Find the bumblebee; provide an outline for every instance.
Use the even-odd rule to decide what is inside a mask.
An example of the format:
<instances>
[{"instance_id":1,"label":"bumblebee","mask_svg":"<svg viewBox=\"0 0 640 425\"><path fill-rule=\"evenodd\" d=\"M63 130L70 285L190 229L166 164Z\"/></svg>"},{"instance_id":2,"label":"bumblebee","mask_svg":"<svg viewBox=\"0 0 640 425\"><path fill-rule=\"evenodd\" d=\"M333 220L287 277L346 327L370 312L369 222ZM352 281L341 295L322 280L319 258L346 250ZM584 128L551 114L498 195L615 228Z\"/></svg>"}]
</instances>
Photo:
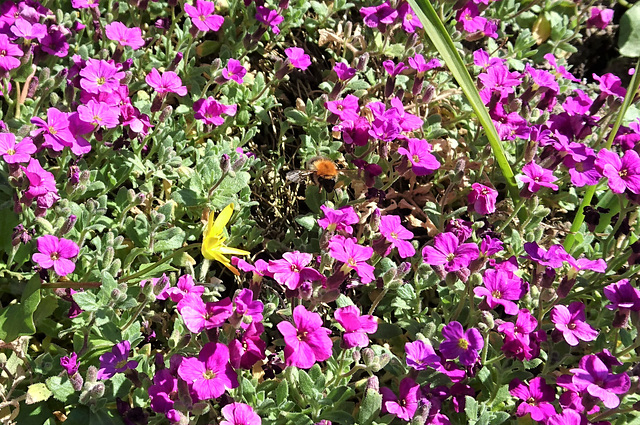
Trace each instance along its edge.
<instances>
[{"instance_id":1,"label":"bumblebee","mask_svg":"<svg viewBox=\"0 0 640 425\"><path fill-rule=\"evenodd\" d=\"M323 188L328 192L332 192L334 189L336 184L339 171L334 162L328 158L322 157L312 157L307 163L307 170L294 170L287 173L286 179L294 183L299 182L304 178L311 177L315 184Z\"/></svg>"}]
</instances>

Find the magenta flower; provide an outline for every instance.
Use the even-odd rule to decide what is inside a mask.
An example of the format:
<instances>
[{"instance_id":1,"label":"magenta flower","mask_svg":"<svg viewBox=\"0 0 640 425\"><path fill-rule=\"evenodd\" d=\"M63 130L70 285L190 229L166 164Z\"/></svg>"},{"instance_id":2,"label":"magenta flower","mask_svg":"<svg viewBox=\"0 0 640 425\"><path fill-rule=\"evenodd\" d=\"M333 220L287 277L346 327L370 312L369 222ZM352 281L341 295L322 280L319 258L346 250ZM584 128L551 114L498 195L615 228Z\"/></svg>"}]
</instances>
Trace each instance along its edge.
<instances>
[{"instance_id":1,"label":"magenta flower","mask_svg":"<svg viewBox=\"0 0 640 425\"><path fill-rule=\"evenodd\" d=\"M595 27L599 29L605 29L614 17L614 10L607 8L603 9L596 7L592 7L590 10L590 16L587 22L587 27Z\"/></svg>"},{"instance_id":2,"label":"magenta flower","mask_svg":"<svg viewBox=\"0 0 640 425\"><path fill-rule=\"evenodd\" d=\"M407 366L411 367L416 370L426 370L427 367L431 367L435 369L441 366L441 361L440 356L436 354L430 343L422 340L416 340L418 341L410 342L405 344L406 362Z\"/></svg>"},{"instance_id":3,"label":"magenta flower","mask_svg":"<svg viewBox=\"0 0 640 425\"><path fill-rule=\"evenodd\" d=\"M213 31L218 31L224 23L224 17L215 14L215 4L212 2L200 0L195 0L195 7L189 4L184 4L184 12L190 17L193 24L197 29L204 32Z\"/></svg>"},{"instance_id":4,"label":"magenta flower","mask_svg":"<svg viewBox=\"0 0 640 425\"><path fill-rule=\"evenodd\" d=\"M77 110L79 118L84 122L92 124L98 127L103 126L107 128L116 128L119 124L120 111L118 107L110 105L104 102L98 102L94 100L90 100L86 105L80 105Z\"/></svg>"},{"instance_id":5,"label":"magenta flower","mask_svg":"<svg viewBox=\"0 0 640 425\"><path fill-rule=\"evenodd\" d=\"M322 280L323 276L316 270L306 266L311 262L313 258L312 254L295 251L283 254L283 259L279 260L273 260L269 261L268 271L273 274L273 278L279 283L287 287L291 290L296 290L303 281L311 281Z\"/></svg>"},{"instance_id":6,"label":"magenta flower","mask_svg":"<svg viewBox=\"0 0 640 425\"><path fill-rule=\"evenodd\" d=\"M24 53L20 47L21 46L11 43L6 34L0 34L0 70L7 71L20 67L20 61L19 57L23 57Z\"/></svg>"},{"instance_id":7,"label":"magenta flower","mask_svg":"<svg viewBox=\"0 0 640 425\"><path fill-rule=\"evenodd\" d=\"M70 129L70 122L67 114L55 108L49 108L47 111L47 122L38 117L32 117L31 122L36 125L37 129L33 130L30 134L33 138L43 133L44 141L43 146L52 149L57 152L63 151L65 147L72 147L75 142L75 138Z\"/></svg>"},{"instance_id":8,"label":"magenta flower","mask_svg":"<svg viewBox=\"0 0 640 425\"><path fill-rule=\"evenodd\" d=\"M101 93L113 93L119 88L121 80L125 77L125 73L121 71L114 65L104 60L88 59L85 66L79 73L81 77L80 82L81 87L88 92L96 94Z\"/></svg>"},{"instance_id":9,"label":"magenta flower","mask_svg":"<svg viewBox=\"0 0 640 425\"><path fill-rule=\"evenodd\" d=\"M166 290L166 292L172 301L178 303L188 294L192 294L199 297L204 293L205 287L201 285L196 285L192 276L190 275L182 275L178 280L175 287L171 287Z\"/></svg>"},{"instance_id":10,"label":"magenta flower","mask_svg":"<svg viewBox=\"0 0 640 425\"><path fill-rule=\"evenodd\" d=\"M469 1L458 11L456 18L466 32L474 33L479 31L483 31L485 27L487 20L479 15L479 11L477 6L473 2Z\"/></svg>"},{"instance_id":11,"label":"magenta flower","mask_svg":"<svg viewBox=\"0 0 640 425\"><path fill-rule=\"evenodd\" d=\"M226 389L232 389L238 387L237 375L229 362L229 350L226 345L220 343L210 342L204 345L197 358L193 357L188 357L183 359L178 369L178 375L189 384L199 400L202 401L216 398L225 393Z\"/></svg>"},{"instance_id":12,"label":"magenta flower","mask_svg":"<svg viewBox=\"0 0 640 425\"><path fill-rule=\"evenodd\" d=\"M594 341L598 335L598 331L585 322L585 305L577 301L571 303L568 307L563 305L555 305L550 314L551 321L555 324L555 328L562 333L566 342L572 346L578 346L579 340L586 341Z\"/></svg>"},{"instance_id":13,"label":"magenta flower","mask_svg":"<svg viewBox=\"0 0 640 425\"><path fill-rule=\"evenodd\" d=\"M358 306L352 305L336 309L334 313L335 318L345 330L343 337L344 348L365 347L369 345L369 338L367 334L371 334L376 332L378 327L377 319L371 315L361 315Z\"/></svg>"},{"instance_id":14,"label":"magenta flower","mask_svg":"<svg viewBox=\"0 0 640 425\"><path fill-rule=\"evenodd\" d=\"M380 217L380 221L379 230L382 235L391 245L388 249L385 255L389 254L392 248L397 248L401 258L405 258L412 257L415 253L415 249L409 241L414 237L413 233L402 226L400 217L395 215L387 215Z\"/></svg>"},{"instance_id":15,"label":"magenta flower","mask_svg":"<svg viewBox=\"0 0 640 425\"><path fill-rule=\"evenodd\" d=\"M278 25L284 21L284 17L276 11L263 6L256 6L256 13L255 17L257 21L261 23L265 26L269 26L274 34L279 34L280 32Z\"/></svg>"},{"instance_id":16,"label":"magenta flower","mask_svg":"<svg viewBox=\"0 0 640 425\"><path fill-rule=\"evenodd\" d=\"M426 246L423 248L422 255L425 263L432 265L442 265L447 272L453 272L469 266L471 262L479 257L479 250L477 245L473 243L460 243L458 237L453 233L448 232L437 235L434 239L435 241L434 246Z\"/></svg>"},{"instance_id":17,"label":"magenta flower","mask_svg":"<svg viewBox=\"0 0 640 425\"><path fill-rule=\"evenodd\" d=\"M469 193L467 198L468 202L478 214L485 215L495 213L496 205L496 201L499 193L494 189L479 183L472 183L472 191Z\"/></svg>"},{"instance_id":18,"label":"magenta flower","mask_svg":"<svg viewBox=\"0 0 640 425\"><path fill-rule=\"evenodd\" d=\"M229 344L229 348L230 362L233 367L249 370L258 362L266 358L265 352L266 346L266 342L259 337L264 331L264 326L260 323L255 321L250 323L246 329L241 334L241 336L233 340Z\"/></svg>"},{"instance_id":19,"label":"magenta flower","mask_svg":"<svg viewBox=\"0 0 640 425\"><path fill-rule=\"evenodd\" d=\"M32 139L28 137L23 138L20 142L16 143L16 137L11 133L0 133L0 153L7 164L24 163L29 162L32 154L33 154L38 150L34 144Z\"/></svg>"},{"instance_id":20,"label":"magenta flower","mask_svg":"<svg viewBox=\"0 0 640 425\"><path fill-rule=\"evenodd\" d=\"M351 270L355 270L364 285L376 279L373 273L375 268L365 262L370 259L373 254L373 249L370 247L365 247L358 245L355 238L346 238L341 235L337 235L329 240L329 251L330 256L344 264L341 270L347 275Z\"/></svg>"},{"instance_id":21,"label":"magenta flower","mask_svg":"<svg viewBox=\"0 0 640 425\"><path fill-rule=\"evenodd\" d=\"M309 312L303 305L298 305L293 312L293 319L295 326L287 321L283 321L277 324L278 329L284 337L285 345L285 362L287 366L294 366L304 369L309 369L317 362L324 361L331 357L332 353L332 342L329 336L331 332L329 329L322 327L322 319L318 313Z\"/></svg>"},{"instance_id":22,"label":"magenta flower","mask_svg":"<svg viewBox=\"0 0 640 425\"><path fill-rule=\"evenodd\" d=\"M389 2L387 1L378 6L366 7L361 7L359 12L363 18L365 25L371 28L384 28L385 25L393 24L398 16L398 12L390 6Z\"/></svg>"},{"instance_id":23,"label":"magenta flower","mask_svg":"<svg viewBox=\"0 0 640 425\"><path fill-rule=\"evenodd\" d=\"M356 69L349 67L346 63L340 62L333 66L333 70L341 81L346 81L354 77L356 73Z\"/></svg>"},{"instance_id":24,"label":"magenta flower","mask_svg":"<svg viewBox=\"0 0 640 425\"><path fill-rule=\"evenodd\" d=\"M537 377L530 380L528 385L518 379L513 379L509 385L509 391L511 395L523 401L518 407L516 415L520 417L530 414L532 419L536 421L543 422L548 418L556 413L554 406L550 403L555 400L555 389L551 386L547 384L544 378Z\"/></svg>"},{"instance_id":25,"label":"magenta flower","mask_svg":"<svg viewBox=\"0 0 640 425\"><path fill-rule=\"evenodd\" d=\"M178 394L178 380L169 369L157 370L153 378L153 384L149 387L148 392L150 400L150 406L153 411L166 414L168 417L173 409ZM172 364L178 356L174 356L171 360Z\"/></svg>"},{"instance_id":26,"label":"magenta flower","mask_svg":"<svg viewBox=\"0 0 640 425\"><path fill-rule=\"evenodd\" d=\"M414 33L418 29L423 28L422 24L419 19L415 14L408 2L402 2L398 8L398 19L401 20L403 29L408 33Z\"/></svg>"},{"instance_id":27,"label":"magenta flower","mask_svg":"<svg viewBox=\"0 0 640 425\"><path fill-rule=\"evenodd\" d=\"M357 120L359 117L359 100L356 96L349 94L343 99L332 101L325 102L325 107L331 112L339 117L342 121L349 120Z\"/></svg>"},{"instance_id":28,"label":"magenta flower","mask_svg":"<svg viewBox=\"0 0 640 425\"><path fill-rule=\"evenodd\" d=\"M302 71L306 70L311 64L310 56L306 54L302 48L294 47L289 48L285 49L285 53L288 58L289 67L298 69Z\"/></svg>"},{"instance_id":29,"label":"magenta flower","mask_svg":"<svg viewBox=\"0 0 640 425\"><path fill-rule=\"evenodd\" d=\"M402 379L399 386L399 396L396 396L391 389L385 387L380 389L383 396L383 403L382 408L383 412L390 413L406 421L411 421L418 407L418 401L420 397L420 385L416 383L413 379L407 377Z\"/></svg>"},{"instance_id":30,"label":"magenta flower","mask_svg":"<svg viewBox=\"0 0 640 425\"><path fill-rule=\"evenodd\" d=\"M560 413L554 414L546 419L546 425L581 425L584 423L583 418L581 414L575 410L571 409L565 409Z\"/></svg>"},{"instance_id":31,"label":"magenta flower","mask_svg":"<svg viewBox=\"0 0 640 425\"><path fill-rule=\"evenodd\" d=\"M437 67L443 66L439 59L435 58L432 59L427 62L422 54L418 53L408 59L409 66L413 69L416 70L419 76L423 75L426 72Z\"/></svg>"},{"instance_id":32,"label":"magenta flower","mask_svg":"<svg viewBox=\"0 0 640 425\"><path fill-rule=\"evenodd\" d=\"M612 310L617 310L640 311L640 291L631 284L628 279L623 279L615 283L609 285L604 288L604 293L606 297L611 303L606 306L607 309Z\"/></svg>"},{"instance_id":33,"label":"magenta flower","mask_svg":"<svg viewBox=\"0 0 640 425\"><path fill-rule=\"evenodd\" d=\"M397 64L392 60L387 60L383 62L383 67L388 74L392 77L395 77L402 73L405 70L409 68L403 63L405 62L400 62Z\"/></svg>"},{"instance_id":34,"label":"magenta flower","mask_svg":"<svg viewBox=\"0 0 640 425\"><path fill-rule=\"evenodd\" d=\"M608 368L598 356L594 355L586 355L580 361L579 368L570 369L573 374L572 381L580 391L586 390L591 395L601 400L606 407L610 409L617 408L620 402L618 395L627 393L630 388L630 381L629 376L625 373L615 374L611 374Z\"/></svg>"},{"instance_id":35,"label":"magenta flower","mask_svg":"<svg viewBox=\"0 0 640 425\"><path fill-rule=\"evenodd\" d=\"M32 23L25 19L21 18L16 19L15 23L11 27L11 33L17 37L20 37L26 40L31 40L36 39L41 40L46 36L47 32L47 28L45 25L38 23Z\"/></svg>"},{"instance_id":36,"label":"magenta flower","mask_svg":"<svg viewBox=\"0 0 640 425\"><path fill-rule=\"evenodd\" d=\"M621 79L615 75L611 73L607 73L601 76L594 73L592 76L595 80L599 82L599 87L601 91L601 95L611 96L616 97L624 98L626 94L626 88L622 86Z\"/></svg>"},{"instance_id":37,"label":"magenta flower","mask_svg":"<svg viewBox=\"0 0 640 425\"><path fill-rule=\"evenodd\" d=\"M131 349L129 340L125 340L115 345L110 353L105 353L100 356L100 367L96 378L102 380L109 379L117 373L123 372L129 369L135 369L139 362L134 360L128 361L129 353Z\"/></svg>"},{"instance_id":38,"label":"magenta flower","mask_svg":"<svg viewBox=\"0 0 640 425\"><path fill-rule=\"evenodd\" d=\"M53 268L56 273L60 276L65 276L73 272L75 268L75 263L69 259L78 256L79 250L78 245L71 240L50 235L46 235L37 239L37 244L39 253L33 254L33 260L39 264L43 269L48 269Z\"/></svg>"},{"instance_id":39,"label":"magenta flower","mask_svg":"<svg viewBox=\"0 0 640 425\"><path fill-rule=\"evenodd\" d=\"M200 99L193 104L194 114L194 118L201 120L206 124L210 124L216 126L224 124L224 119L221 115L223 114L231 116L235 115L237 111L237 105L225 105L220 103L211 96L205 99Z\"/></svg>"},{"instance_id":40,"label":"magenta flower","mask_svg":"<svg viewBox=\"0 0 640 425\"><path fill-rule=\"evenodd\" d=\"M261 419L259 415L255 413L252 407L243 403L234 402L223 407L221 410L222 415L225 420L221 421L219 425L261 425Z\"/></svg>"},{"instance_id":41,"label":"magenta flower","mask_svg":"<svg viewBox=\"0 0 640 425\"><path fill-rule=\"evenodd\" d=\"M522 168L524 175L519 177L521 181L528 184L528 190L533 193L539 191L541 187L548 187L554 190L558 190L558 186L552 183L552 182L556 180L551 170L542 167L533 161L531 161Z\"/></svg>"},{"instance_id":42,"label":"magenta flower","mask_svg":"<svg viewBox=\"0 0 640 425\"><path fill-rule=\"evenodd\" d=\"M506 314L513 315L518 314L518 305L514 302L519 300L528 292L528 284L514 274L501 270L489 269L484 272L483 280L485 287L478 287L474 289L474 294L479 297L485 297L485 301L491 309L495 309L498 305L502 305Z\"/></svg>"},{"instance_id":43,"label":"magenta flower","mask_svg":"<svg viewBox=\"0 0 640 425\"><path fill-rule=\"evenodd\" d=\"M253 292L249 289L246 288L239 291L232 301L235 307L233 315L229 319L230 323L237 327L247 329L251 323L262 321L263 317L262 313L264 309L264 305L261 301L253 299Z\"/></svg>"},{"instance_id":44,"label":"magenta flower","mask_svg":"<svg viewBox=\"0 0 640 425\"><path fill-rule=\"evenodd\" d=\"M187 88L183 86L180 77L174 72L170 71L166 71L161 75L156 68L153 68L150 73L146 76L145 80L148 85L155 89L157 93L161 95L167 93L175 93L181 96L185 96L187 93Z\"/></svg>"},{"instance_id":45,"label":"magenta flower","mask_svg":"<svg viewBox=\"0 0 640 425\"><path fill-rule=\"evenodd\" d=\"M479 331L473 327L465 331L459 322L454 321L443 327L442 333L445 339L440 345L439 349L445 359L452 359L459 358L460 362L463 366L472 366L478 360L479 352L484 346L484 341Z\"/></svg>"},{"instance_id":46,"label":"magenta flower","mask_svg":"<svg viewBox=\"0 0 640 425\"><path fill-rule=\"evenodd\" d=\"M398 153L405 156L412 165L412 171L417 176L429 175L440 168L440 163L431 152L432 148L430 144L425 139L410 138L408 141L408 147L406 148L402 147L398 148Z\"/></svg>"},{"instance_id":47,"label":"magenta flower","mask_svg":"<svg viewBox=\"0 0 640 425\"><path fill-rule=\"evenodd\" d=\"M505 334L505 341L501 349L507 357L513 358L514 357L520 360L530 360L538 356L540 351L540 342L546 340L546 334L543 330L535 331L538 323L534 316L526 309L521 309L516 319L516 323L507 322L503 323L498 326L498 331Z\"/></svg>"},{"instance_id":48,"label":"magenta flower","mask_svg":"<svg viewBox=\"0 0 640 425\"><path fill-rule=\"evenodd\" d=\"M27 167L21 166L21 168L27 177L30 185L28 189L24 194L24 198L29 205L35 198L39 209L43 211L51 207L60 198L57 191L55 179L52 173L44 170L37 159L31 158ZM38 211L35 212L38 216Z\"/></svg>"},{"instance_id":49,"label":"magenta flower","mask_svg":"<svg viewBox=\"0 0 640 425\"><path fill-rule=\"evenodd\" d=\"M179 302L177 308L182 317L186 327L192 332L198 333L205 329L210 329L220 327L233 313L231 299L227 297L217 302L210 302L204 303L200 296L188 294Z\"/></svg>"},{"instance_id":50,"label":"magenta flower","mask_svg":"<svg viewBox=\"0 0 640 425\"><path fill-rule=\"evenodd\" d=\"M141 29L137 27L129 28L121 22L115 21L106 25L105 30L107 38L118 43L123 46L130 46L134 51L144 46Z\"/></svg>"},{"instance_id":51,"label":"magenta flower","mask_svg":"<svg viewBox=\"0 0 640 425\"><path fill-rule=\"evenodd\" d=\"M324 214L324 218L318 220L319 226L330 232L341 231L345 232L352 235L353 229L350 225L359 223L359 218L352 206L345 207L335 210L322 204L320 208Z\"/></svg>"},{"instance_id":52,"label":"magenta flower","mask_svg":"<svg viewBox=\"0 0 640 425\"><path fill-rule=\"evenodd\" d=\"M78 371L79 367L79 363L77 360L77 353L73 352L70 356L64 356L60 358L60 364L66 371L69 376L75 375Z\"/></svg>"},{"instance_id":53,"label":"magenta flower","mask_svg":"<svg viewBox=\"0 0 640 425\"><path fill-rule=\"evenodd\" d=\"M637 152L633 150L626 150L622 159L616 153L603 148L598 152L598 156L595 164L597 169L601 172L603 176L607 177L609 186L614 193L622 193L627 189L636 194L640 194L640 158Z\"/></svg>"},{"instance_id":54,"label":"magenta flower","mask_svg":"<svg viewBox=\"0 0 640 425\"><path fill-rule=\"evenodd\" d=\"M222 75L225 80L232 80L239 84L243 84L244 81L243 78L246 75L247 71L238 60L231 58L228 62L226 67L222 71Z\"/></svg>"}]
</instances>

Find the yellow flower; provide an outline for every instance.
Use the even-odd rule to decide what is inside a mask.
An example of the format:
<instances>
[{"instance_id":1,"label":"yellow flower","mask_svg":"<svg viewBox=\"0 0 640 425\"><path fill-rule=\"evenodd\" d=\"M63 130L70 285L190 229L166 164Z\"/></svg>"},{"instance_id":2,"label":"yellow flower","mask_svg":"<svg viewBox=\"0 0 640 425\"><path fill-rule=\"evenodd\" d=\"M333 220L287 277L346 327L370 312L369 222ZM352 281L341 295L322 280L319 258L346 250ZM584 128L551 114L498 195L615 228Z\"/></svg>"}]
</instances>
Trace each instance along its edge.
<instances>
[{"instance_id":1,"label":"yellow flower","mask_svg":"<svg viewBox=\"0 0 640 425\"><path fill-rule=\"evenodd\" d=\"M224 235L224 229L231 217L234 208L234 204L228 204L214 221L214 215L210 213L207 225L204 232L204 237L201 249L202 254L206 259L218 261L234 273L239 276L239 271L231 265L230 259L226 255L248 255L251 253L244 250L228 247L224 243L227 238Z\"/></svg>"}]
</instances>

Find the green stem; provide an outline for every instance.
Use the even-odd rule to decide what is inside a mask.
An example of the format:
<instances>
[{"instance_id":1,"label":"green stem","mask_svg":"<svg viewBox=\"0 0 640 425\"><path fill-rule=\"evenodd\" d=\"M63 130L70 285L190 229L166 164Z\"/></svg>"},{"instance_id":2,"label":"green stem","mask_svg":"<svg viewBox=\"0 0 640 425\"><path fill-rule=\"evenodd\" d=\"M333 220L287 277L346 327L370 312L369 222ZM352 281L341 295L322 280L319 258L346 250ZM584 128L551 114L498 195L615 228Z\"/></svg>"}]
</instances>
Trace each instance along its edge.
<instances>
[{"instance_id":1,"label":"green stem","mask_svg":"<svg viewBox=\"0 0 640 425\"><path fill-rule=\"evenodd\" d=\"M122 283L136 278L144 275L161 265L189 250L200 247L202 243L194 243L181 248L176 251L170 255L161 259L147 267L135 273L122 277L118 281L118 283Z\"/></svg>"},{"instance_id":2,"label":"green stem","mask_svg":"<svg viewBox=\"0 0 640 425\"><path fill-rule=\"evenodd\" d=\"M134 323L137 318L141 313L148 302L148 298L144 297L146 298L141 302L136 310L129 320L121 330L123 332L124 332Z\"/></svg>"},{"instance_id":3,"label":"green stem","mask_svg":"<svg viewBox=\"0 0 640 425\"><path fill-rule=\"evenodd\" d=\"M509 224L522 208L526 201L526 199L521 199L519 203L515 209L506 220L496 231L497 233L501 233Z\"/></svg>"}]
</instances>

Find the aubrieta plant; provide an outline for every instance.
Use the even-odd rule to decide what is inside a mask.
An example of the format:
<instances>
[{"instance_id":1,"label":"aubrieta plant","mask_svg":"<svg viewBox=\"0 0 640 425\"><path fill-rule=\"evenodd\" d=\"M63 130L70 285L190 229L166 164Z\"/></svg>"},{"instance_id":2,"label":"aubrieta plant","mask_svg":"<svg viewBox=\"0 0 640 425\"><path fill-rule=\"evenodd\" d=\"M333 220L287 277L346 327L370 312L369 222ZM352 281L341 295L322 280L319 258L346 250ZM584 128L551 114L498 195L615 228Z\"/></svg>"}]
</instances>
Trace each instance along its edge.
<instances>
[{"instance_id":1,"label":"aubrieta plant","mask_svg":"<svg viewBox=\"0 0 640 425\"><path fill-rule=\"evenodd\" d=\"M640 260L640 118L638 96L640 66L621 58L607 70L590 43L603 39L626 57L640 57L640 7L624 2L465 0L454 2L419 0L314 1L100 0L11 0L0 3L0 422L8 424L353 425L412 424L627 424L639 420Z\"/></svg>"}]
</instances>

